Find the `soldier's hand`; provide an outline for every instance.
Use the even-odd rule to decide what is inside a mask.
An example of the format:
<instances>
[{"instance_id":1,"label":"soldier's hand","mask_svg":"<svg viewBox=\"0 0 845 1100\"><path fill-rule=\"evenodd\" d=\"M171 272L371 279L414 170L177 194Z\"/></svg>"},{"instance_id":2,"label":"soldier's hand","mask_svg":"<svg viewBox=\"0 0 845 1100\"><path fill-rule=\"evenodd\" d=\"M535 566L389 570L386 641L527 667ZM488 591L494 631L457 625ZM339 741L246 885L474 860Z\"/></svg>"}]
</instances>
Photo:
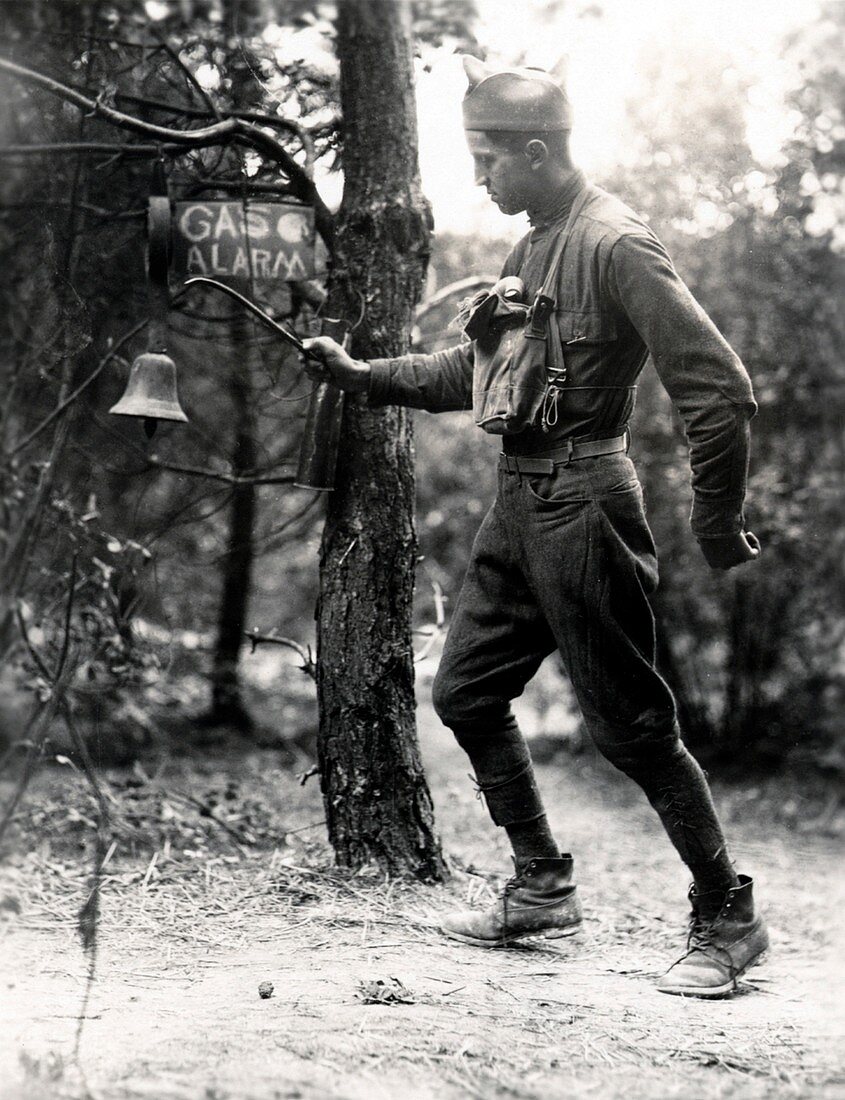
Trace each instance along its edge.
<instances>
[{"instance_id":1,"label":"soldier's hand","mask_svg":"<svg viewBox=\"0 0 845 1100\"><path fill-rule=\"evenodd\" d=\"M309 358L304 359L304 369L310 378L318 382L330 382L339 388L351 393L364 392L369 385L370 367L368 363L354 359L335 341L329 337L322 336L302 341L304 346L319 357L319 361Z\"/></svg>"},{"instance_id":2,"label":"soldier's hand","mask_svg":"<svg viewBox=\"0 0 845 1100\"><path fill-rule=\"evenodd\" d=\"M744 531L733 535L701 539L699 544L706 559L711 568L724 571L753 560L760 556L761 549L760 542L753 533Z\"/></svg>"}]
</instances>

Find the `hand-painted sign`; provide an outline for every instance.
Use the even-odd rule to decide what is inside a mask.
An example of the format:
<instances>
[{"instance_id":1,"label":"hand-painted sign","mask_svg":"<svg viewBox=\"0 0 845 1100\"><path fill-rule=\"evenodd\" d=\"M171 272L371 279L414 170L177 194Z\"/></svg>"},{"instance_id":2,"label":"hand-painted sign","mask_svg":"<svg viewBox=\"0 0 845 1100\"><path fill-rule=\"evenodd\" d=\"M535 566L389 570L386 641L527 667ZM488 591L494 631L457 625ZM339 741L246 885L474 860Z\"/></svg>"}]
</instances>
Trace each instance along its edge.
<instances>
[{"instance_id":1,"label":"hand-painted sign","mask_svg":"<svg viewBox=\"0 0 845 1100\"><path fill-rule=\"evenodd\" d=\"M173 265L178 275L201 275L223 278L287 281L308 279L314 276L314 221L312 208L293 204L240 202L198 201L176 203L173 227Z\"/></svg>"}]
</instances>

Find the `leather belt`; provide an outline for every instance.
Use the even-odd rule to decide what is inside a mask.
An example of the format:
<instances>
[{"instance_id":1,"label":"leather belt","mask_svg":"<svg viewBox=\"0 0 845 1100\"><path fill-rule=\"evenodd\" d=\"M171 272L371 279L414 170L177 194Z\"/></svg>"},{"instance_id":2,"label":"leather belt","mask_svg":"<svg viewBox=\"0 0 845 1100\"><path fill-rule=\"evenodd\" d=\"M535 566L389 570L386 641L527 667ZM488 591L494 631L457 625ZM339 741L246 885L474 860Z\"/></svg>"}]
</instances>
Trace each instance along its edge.
<instances>
[{"instance_id":1,"label":"leather belt","mask_svg":"<svg viewBox=\"0 0 845 1100\"><path fill-rule=\"evenodd\" d=\"M628 451L630 439L627 431L620 436L608 439L578 442L570 438L562 445L541 454L529 456L517 456L501 453L499 459L499 469L509 473L522 474L553 474L556 466L567 465L573 461Z\"/></svg>"}]
</instances>

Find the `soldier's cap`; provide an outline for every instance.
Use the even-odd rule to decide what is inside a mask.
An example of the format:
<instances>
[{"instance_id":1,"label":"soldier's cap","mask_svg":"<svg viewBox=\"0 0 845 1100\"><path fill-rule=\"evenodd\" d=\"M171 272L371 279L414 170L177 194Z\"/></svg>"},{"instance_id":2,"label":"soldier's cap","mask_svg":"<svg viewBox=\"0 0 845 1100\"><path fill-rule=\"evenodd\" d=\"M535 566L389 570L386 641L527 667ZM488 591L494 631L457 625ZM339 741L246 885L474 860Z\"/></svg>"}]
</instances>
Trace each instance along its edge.
<instances>
[{"instance_id":1,"label":"soldier's cap","mask_svg":"<svg viewBox=\"0 0 845 1100\"><path fill-rule=\"evenodd\" d=\"M463 124L466 131L553 132L572 129L572 106L565 92L552 75L542 70L525 67L495 71L476 58L466 55L462 59L469 86L463 101Z\"/></svg>"}]
</instances>

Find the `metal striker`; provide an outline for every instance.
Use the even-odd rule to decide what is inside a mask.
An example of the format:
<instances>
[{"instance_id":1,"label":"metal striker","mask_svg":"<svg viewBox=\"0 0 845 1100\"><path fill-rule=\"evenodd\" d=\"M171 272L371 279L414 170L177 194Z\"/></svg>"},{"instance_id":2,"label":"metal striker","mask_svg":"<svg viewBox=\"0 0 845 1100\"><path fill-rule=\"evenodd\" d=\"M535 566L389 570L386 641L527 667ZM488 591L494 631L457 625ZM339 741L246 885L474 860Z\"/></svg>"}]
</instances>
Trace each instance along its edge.
<instances>
[{"instance_id":1,"label":"metal striker","mask_svg":"<svg viewBox=\"0 0 845 1100\"><path fill-rule=\"evenodd\" d=\"M312 393L300 447L299 461L295 481L296 487L324 492L333 490L344 402L344 392L329 382L320 382ZM302 355L316 362L321 362L320 357L305 347L293 333L270 316L253 302L229 286L208 277L196 276L186 281L184 285L205 284L225 293L233 298ZM325 318L323 322L323 333L346 345L349 327L343 321Z\"/></svg>"},{"instance_id":2,"label":"metal striker","mask_svg":"<svg viewBox=\"0 0 845 1100\"><path fill-rule=\"evenodd\" d=\"M195 276L185 281L184 286L188 287L195 284L204 284L212 287L230 296L236 300L264 324L275 332L287 343L304 356L315 361L321 361L318 355L305 348L302 342L288 329L270 316L255 303L237 291L217 280L204 276Z\"/></svg>"}]
</instances>

